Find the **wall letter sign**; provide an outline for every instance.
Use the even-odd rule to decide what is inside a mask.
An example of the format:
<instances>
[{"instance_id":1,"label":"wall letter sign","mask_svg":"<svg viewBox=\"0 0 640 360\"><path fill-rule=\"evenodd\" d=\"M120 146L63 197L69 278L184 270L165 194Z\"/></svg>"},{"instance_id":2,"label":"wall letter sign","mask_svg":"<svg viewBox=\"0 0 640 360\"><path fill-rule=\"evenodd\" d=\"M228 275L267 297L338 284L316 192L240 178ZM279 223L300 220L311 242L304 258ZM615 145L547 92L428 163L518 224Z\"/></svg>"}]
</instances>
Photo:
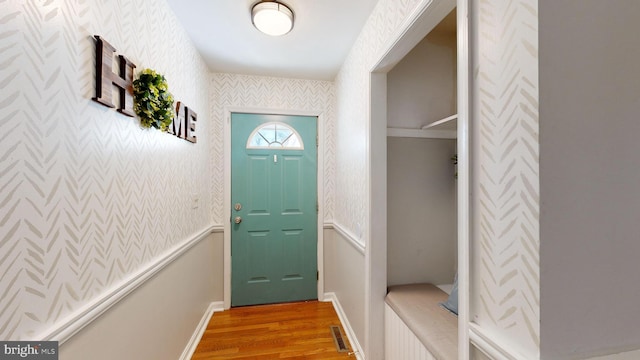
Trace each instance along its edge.
<instances>
[{"instance_id":1,"label":"wall letter sign","mask_svg":"<svg viewBox=\"0 0 640 360\"><path fill-rule=\"evenodd\" d=\"M197 143L197 138L194 134L197 120L197 113L186 106L182 102L178 101L176 107L175 116L172 123L168 127L167 132L175 136L193 143Z\"/></svg>"},{"instance_id":2,"label":"wall letter sign","mask_svg":"<svg viewBox=\"0 0 640 360\"><path fill-rule=\"evenodd\" d=\"M115 107L112 101L112 96L113 84L118 88L119 96L118 112L131 117L135 116L133 109L133 84L134 70L137 66L122 55L118 55L118 61L119 69L117 75L113 70L113 60L116 50L113 46L96 34L96 96L92 99L101 104L111 108ZM167 132L177 137L193 143L197 143L197 138L195 134L197 117L197 113L179 101L176 104L175 116L172 123L168 127Z\"/></svg>"}]
</instances>

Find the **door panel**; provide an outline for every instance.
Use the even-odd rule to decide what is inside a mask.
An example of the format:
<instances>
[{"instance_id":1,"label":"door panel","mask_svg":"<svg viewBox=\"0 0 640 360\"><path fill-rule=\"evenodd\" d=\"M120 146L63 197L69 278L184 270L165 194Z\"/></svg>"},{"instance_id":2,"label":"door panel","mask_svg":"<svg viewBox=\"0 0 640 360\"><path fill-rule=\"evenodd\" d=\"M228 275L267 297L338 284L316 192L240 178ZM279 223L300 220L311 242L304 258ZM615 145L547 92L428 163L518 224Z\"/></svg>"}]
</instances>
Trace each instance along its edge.
<instances>
[{"instance_id":1,"label":"door panel","mask_svg":"<svg viewBox=\"0 0 640 360\"><path fill-rule=\"evenodd\" d=\"M237 306L317 299L317 150L316 145L317 117L244 114L234 113L231 120L232 138L232 204L242 204L241 210L231 209L233 222L237 216L243 219L239 224L232 223L232 306ZM247 148L248 140L257 128L266 123L275 123L293 128L305 148L285 149L281 147ZM278 135L263 134L264 141L278 140ZM289 133L285 128L282 133L285 140Z\"/></svg>"},{"instance_id":2,"label":"door panel","mask_svg":"<svg viewBox=\"0 0 640 360\"><path fill-rule=\"evenodd\" d=\"M302 206L304 195L303 191L304 187L301 183L304 178L301 174L303 164L301 164L301 158L296 156L283 156L283 189L282 193L283 197L282 201L283 207L283 215L300 215L302 212Z\"/></svg>"},{"instance_id":3,"label":"door panel","mask_svg":"<svg viewBox=\"0 0 640 360\"><path fill-rule=\"evenodd\" d=\"M269 182L267 156L254 156L249 156L249 173L246 179L249 183L246 189L249 193L248 199L250 212L250 215L255 215L260 214L265 215L269 215L270 204L269 199L270 189Z\"/></svg>"}]
</instances>

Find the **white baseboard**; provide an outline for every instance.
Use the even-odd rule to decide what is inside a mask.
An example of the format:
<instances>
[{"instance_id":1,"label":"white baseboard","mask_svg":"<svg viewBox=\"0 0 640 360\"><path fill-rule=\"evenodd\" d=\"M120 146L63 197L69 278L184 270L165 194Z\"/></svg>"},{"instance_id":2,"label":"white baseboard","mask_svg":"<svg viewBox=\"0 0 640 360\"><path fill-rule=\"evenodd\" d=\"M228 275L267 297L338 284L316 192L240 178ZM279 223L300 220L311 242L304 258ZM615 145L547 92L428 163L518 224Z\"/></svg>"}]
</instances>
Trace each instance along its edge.
<instances>
[{"instance_id":1,"label":"white baseboard","mask_svg":"<svg viewBox=\"0 0 640 360\"><path fill-rule=\"evenodd\" d=\"M224 301L219 301L217 302L212 302L207 309L200 321L188 343L184 350L179 359L182 360L190 360L192 357L209 323L212 316L216 312L224 311Z\"/></svg>"},{"instance_id":2,"label":"white baseboard","mask_svg":"<svg viewBox=\"0 0 640 360\"><path fill-rule=\"evenodd\" d=\"M324 293L324 297L323 301L331 301L344 329L351 345L353 351L355 355L358 360L365 360L364 352L358 341L358 340L338 299L334 292Z\"/></svg>"}]
</instances>

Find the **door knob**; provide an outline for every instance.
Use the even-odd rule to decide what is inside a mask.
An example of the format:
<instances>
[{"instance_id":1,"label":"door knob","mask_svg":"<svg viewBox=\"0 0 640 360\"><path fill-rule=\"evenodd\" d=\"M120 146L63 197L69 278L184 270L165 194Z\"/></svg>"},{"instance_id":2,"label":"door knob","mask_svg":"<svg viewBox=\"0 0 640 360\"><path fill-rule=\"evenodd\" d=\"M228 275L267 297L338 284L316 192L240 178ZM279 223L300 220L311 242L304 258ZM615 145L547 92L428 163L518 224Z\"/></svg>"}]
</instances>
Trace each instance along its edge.
<instances>
[{"instance_id":1,"label":"door knob","mask_svg":"<svg viewBox=\"0 0 640 360\"><path fill-rule=\"evenodd\" d=\"M236 224L240 224L242 222L242 218L239 216L238 216L234 218L234 223Z\"/></svg>"}]
</instances>

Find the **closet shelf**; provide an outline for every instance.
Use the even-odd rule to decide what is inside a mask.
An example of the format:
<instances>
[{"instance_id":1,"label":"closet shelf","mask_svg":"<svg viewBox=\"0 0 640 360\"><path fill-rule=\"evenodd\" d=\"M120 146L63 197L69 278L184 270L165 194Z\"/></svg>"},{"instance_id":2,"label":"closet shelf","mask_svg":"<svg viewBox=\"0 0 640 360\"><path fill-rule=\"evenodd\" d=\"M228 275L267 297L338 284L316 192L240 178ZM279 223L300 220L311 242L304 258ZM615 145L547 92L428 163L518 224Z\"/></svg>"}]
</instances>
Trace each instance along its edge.
<instances>
[{"instance_id":1,"label":"closet shelf","mask_svg":"<svg viewBox=\"0 0 640 360\"><path fill-rule=\"evenodd\" d=\"M457 131L453 130L439 130L425 129L427 130L419 129L395 128L387 128L387 136L390 137L413 138L443 139L457 139Z\"/></svg>"},{"instance_id":2,"label":"closet shelf","mask_svg":"<svg viewBox=\"0 0 640 360\"><path fill-rule=\"evenodd\" d=\"M457 130L457 119L459 115L455 114L440 120L433 122L422 127L422 130Z\"/></svg>"},{"instance_id":3,"label":"closet shelf","mask_svg":"<svg viewBox=\"0 0 640 360\"><path fill-rule=\"evenodd\" d=\"M424 126L419 129L395 128L387 128L387 137L393 137L418 138L450 139L457 139L457 114L445 118L434 122Z\"/></svg>"}]
</instances>

